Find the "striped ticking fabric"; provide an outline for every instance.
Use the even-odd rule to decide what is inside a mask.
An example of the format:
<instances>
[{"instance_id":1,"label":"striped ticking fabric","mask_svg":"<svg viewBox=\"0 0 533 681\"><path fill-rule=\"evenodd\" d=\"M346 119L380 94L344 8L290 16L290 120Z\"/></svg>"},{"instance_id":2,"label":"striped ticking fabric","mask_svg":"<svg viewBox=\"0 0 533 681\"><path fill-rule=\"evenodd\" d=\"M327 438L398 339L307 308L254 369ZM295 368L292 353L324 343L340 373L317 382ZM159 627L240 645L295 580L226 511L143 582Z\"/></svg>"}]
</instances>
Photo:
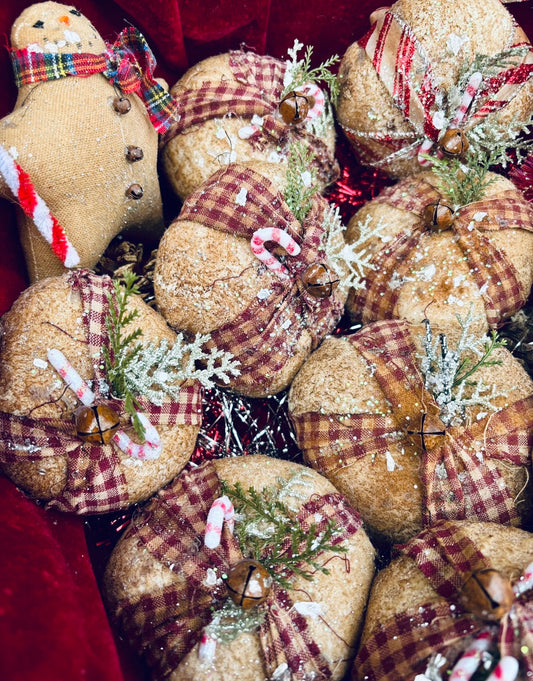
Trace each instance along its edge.
<instances>
[{"instance_id":1,"label":"striped ticking fabric","mask_svg":"<svg viewBox=\"0 0 533 681\"><path fill-rule=\"evenodd\" d=\"M328 264L323 245L324 231L321 222L328 204L321 196L315 195L312 209L301 226L281 195L269 180L248 168L234 164L217 172L186 200L177 220L195 222L208 227L250 239L256 230L265 227L278 227L291 235L301 247L300 255L286 258L285 264L290 274L289 281L276 280L270 286L267 297L263 299L256 297L248 307L231 322L211 332L211 338L205 347L222 349L233 354L240 363L240 376L231 379L231 386L236 390L247 390L258 385L268 389L273 377L293 355L304 329L311 335L313 348L317 346L324 336L335 328L343 312L343 300L335 292L327 298L315 299L303 290L300 280L307 267L316 262ZM236 196L246 189L246 205L237 209Z\"/></svg>"},{"instance_id":2,"label":"striped ticking fabric","mask_svg":"<svg viewBox=\"0 0 533 681\"><path fill-rule=\"evenodd\" d=\"M363 162L373 165L383 165L399 157L406 158L415 157L422 140L427 139L437 142L440 132L435 123L435 114L439 114L439 102L446 101L446 94L440 91L429 57L408 24L391 9L376 13L377 20L368 32L359 42L397 107L412 126L412 132L394 135L368 132L343 126L345 133L357 146ZM514 23L513 34L507 47L530 47L523 57L514 58L514 66L502 65L496 74L492 73L484 78L462 125L467 129L473 126L489 114L501 110L517 95L521 88L533 75L533 49L521 28ZM388 150L390 155L384 159L377 156L370 142L377 142Z\"/></svg>"},{"instance_id":3,"label":"striped ticking fabric","mask_svg":"<svg viewBox=\"0 0 533 681\"><path fill-rule=\"evenodd\" d=\"M168 487L158 493L138 516L134 517L127 534L134 539L157 560L181 577L175 584L157 589L136 599L123 599L118 603L115 615L134 647L145 656L157 679L164 679L177 667L184 657L200 640L203 628L210 623L214 612L222 605L227 596L226 587L221 579L212 585L206 578L209 569L222 576L243 557L236 538L224 526L220 545L214 549L207 549L203 542L208 512L214 500L221 495L220 482L211 461L196 469L182 474ZM268 679L280 665L286 664L294 681L311 678L324 681L331 678L332 669L321 653L309 630L306 619L294 610L292 596L275 582L266 603L257 607L263 610L265 619L258 632ZM361 519L339 493L314 497L302 506L295 521L305 527L315 522L321 532L329 520L334 521L339 529L338 544L354 535L361 528ZM292 551L287 540L287 551Z\"/></svg>"},{"instance_id":4,"label":"striped ticking fabric","mask_svg":"<svg viewBox=\"0 0 533 681\"><path fill-rule=\"evenodd\" d=\"M424 526L428 526L443 519L453 520L470 519L516 525L520 522L517 504L496 466L496 462L528 467L533 440L533 396L520 400L465 427L442 427L445 437L427 437L427 449L420 452L420 473L424 496L422 508ZM424 381L416 363L416 348L407 322L403 320L389 320L372 324L345 338L368 362L381 389L391 405L391 413L387 415L366 413L345 415L310 412L291 416L299 446L307 462L319 472L327 477L349 466L362 457L373 455L384 455L393 442L410 440L408 432L420 414L414 412L412 395L417 395L426 412L437 419L439 408L434 398L424 387Z\"/></svg>"},{"instance_id":5,"label":"striped ticking fabric","mask_svg":"<svg viewBox=\"0 0 533 681\"><path fill-rule=\"evenodd\" d=\"M491 232L509 229L522 229L529 232L533 231L533 207L518 191L504 190L497 196L472 203L459 210L452 228L455 240L470 267L470 271L482 295L489 325L493 328L497 328L524 305L529 294L520 281L515 267L504 252L496 247L488 238ZM403 231L384 247L375 254L367 271L363 287L356 293L352 309L354 315L360 316L363 323L394 317L401 288L389 285L392 279L403 281L403 277L409 276L413 265L410 255L416 251L431 250L432 232L423 224L422 215L425 207L429 204L443 198L438 190L422 179L416 177L403 180L383 190L374 202L410 212L421 217L419 221L408 230Z\"/></svg>"},{"instance_id":6,"label":"striped ticking fabric","mask_svg":"<svg viewBox=\"0 0 533 681\"><path fill-rule=\"evenodd\" d=\"M177 135L185 133L193 126L200 125L209 119L236 116L247 122L255 115L263 119L260 128L249 138L250 144L262 150L265 146L290 145L301 140L313 153L315 158L313 162L322 180L328 184L336 179L339 173L338 164L323 141L317 136L308 132L303 125L287 125L278 113L278 108L284 87L283 80L286 69L286 63L268 56L260 56L250 52L231 51L228 64L237 83L224 79L216 82L206 81L197 89L179 91L179 105L180 119L165 135L163 141L168 142Z\"/></svg>"},{"instance_id":7,"label":"striped ticking fabric","mask_svg":"<svg viewBox=\"0 0 533 681\"><path fill-rule=\"evenodd\" d=\"M119 35L114 44L108 44L106 52L102 54L79 53L67 54L45 53L34 52L28 49L14 50L10 52L17 87L40 82L54 80L70 76L87 77L94 74L101 73L124 94L135 93L141 98L147 110L151 123L159 133L165 133L179 118L177 103L155 79L153 74L156 66L156 60L143 35L133 27L127 27Z\"/></svg>"},{"instance_id":8,"label":"striped ticking fabric","mask_svg":"<svg viewBox=\"0 0 533 681\"><path fill-rule=\"evenodd\" d=\"M97 445L82 442L77 436L74 420L43 418L37 419L0 412L0 424L3 434L0 444L0 462L42 461L55 457L65 457L67 465L67 480L65 488L52 500L48 502L47 507L79 514L103 513L118 510L126 506L129 498L125 478L119 467L121 457L115 444ZM113 295L113 286L110 277L99 277L87 270L76 270L69 275L69 285L81 295L84 321L87 341L87 352L94 360L93 365L94 377L92 388L96 395L96 403L109 405L120 417L122 427L128 427L130 418L125 409L123 400L104 397L100 389L101 382L106 380L102 351L103 347L110 347L105 323L109 302L108 295ZM140 410L147 415L153 426L200 425L202 414L202 396L199 384L195 382L182 387L178 401L166 400L160 408L139 397Z\"/></svg>"},{"instance_id":9,"label":"striped ticking fabric","mask_svg":"<svg viewBox=\"0 0 533 681\"><path fill-rule=\"evenodd\" d=\"M411 558L439 595L439 599L400 613L382 622L363 640L355 660L352 675L353 681L404 681L424 672L430 657L435 654L452 655L450 648L460 643L466 635L475 635L489 627L495 637L501 656L512 655L520 661L528 674L533 673L533 649L523 643L533 639L533 592L531 588L517 597L510 610L499 623L488 623L465 611L459 600L461 587L472 572L480 569L491 568L491 564L467 536L459 523L440 521L399 549L402 554ZM447 659L450 666L455 663L455 659ZM460 654L456 648L455 657Z\"/></svg>"}]
</instances>

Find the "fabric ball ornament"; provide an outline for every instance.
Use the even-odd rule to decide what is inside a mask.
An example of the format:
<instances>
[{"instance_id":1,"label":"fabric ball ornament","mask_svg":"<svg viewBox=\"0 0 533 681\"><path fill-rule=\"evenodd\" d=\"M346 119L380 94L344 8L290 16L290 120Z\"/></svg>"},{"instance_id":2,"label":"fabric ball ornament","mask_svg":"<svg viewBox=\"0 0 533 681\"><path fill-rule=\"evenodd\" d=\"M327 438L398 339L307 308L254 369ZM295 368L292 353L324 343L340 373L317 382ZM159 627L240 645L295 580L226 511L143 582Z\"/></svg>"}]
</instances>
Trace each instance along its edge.
<instances>
[{"instance_id":1,"label":"fabric ball ornament","mask_svg":"<svg viewBox=\"0 0 533 681\"><path fill-rule=\"evenodd\" d=\"M137 234L155 240L163 231L162 205L157 170L158 136L176 119L176 104L154 77L155 60L143 36L133 26L125 29L114 44L107 44L85 16L71 6L53 2L42 2L27 7L15 21L11 33L11 55L19 94L14 110L2 120L0 136L0 195L22 206L18 216L20 236L31 281L60 274L72 266L93 267L114 236L125 230L135 228ZM127 153L128 145L143 151L133 164Z\"/></svg>"},{"instance_id":2,"label":"fabric ball ornament","mask_svg":"<svg viewBox=\"0 0 533 681\"><path fill-rule=\"evenodd\" d=\"M234 51L203 60L191 68L170 90L179 105L180 119L163 138L162 159L167 178L179 197L183 200L222 167L234 162L245 165L266 176L281 190L286 186L287 158L291 145L299 141L314 154L321 189L335 180L338 174L338 166L335 160L335 130L331 108L324 92L313 84L299 89L296 98L291 93L282 98L287 71L287 63L269 56L260 56L251 52Z\"/></svg>"},{"instance_id":3,"label":"fabric ball ornament","mask_svg":"<svg viewBox=\"0 0 533 681\"><path fill-rule=\"evenodd\" d=\"M313 198L309 214L300 223L273 183L249 168L235 164L219 171L186 200L178 217L166 231L159 246L154 277L154 290L159 310L174 329L194 333L211 334L211 346L231 352L240 364L240 375L231 379L228 386L236 392L252 397L259 397L277 393L286 388L310 352L337 324L343 312L347 291L321 280L327 295L316 297L304 284L310 266L322 263L333 278L338 278L328 260L324 246L327 235L326 217L330 209L326 201L317 194Z\"/></svg>"},{"instance_id":4,"label":"fabric ball ornament","mask_svg":"<svg viewBox=\"0 0 533 681\"><path fill-rule=\"evenodd\" d=\"M450 134L449 130L466 130L497 117L504 125L515 119L526 122L533 111L533 55L528 39L499 0L399 0L390 7L377 10L370 17L371 27L367 34L347 49L339 69L341 88L336 110L339 123L362 163L377 167L394 177L404 177L418 172L426 162L422 153L435 153L444 136L457 152L457 134Z\"/></svg>"},{"instance_id":5,"label":"fabric ball ornament","mask_svg":"<svg viewBox=\"0 0 533 681\"><path fill-rule=\"evenodd\" d=\"M491 180L480 199L453 210L450 200L441 188L439 179L433 172L423 172L384 189L377 198L364 205L348 223L345 238L361 264L359 278L355 279L347 303L347 309L353 319L365 323L390 318L404 318L416 324L428 317L434 327L456 336L461 330L456 316L464 317L471 306L482 334L488 327L498 328L526 303L533 281L533 207L508 179L490 173L487 179Z\"/></svg>"},{"instance_id":6,"label":"fabric ball ornament","mask_svg":"<svg viewBox=\"0 0 533 681\"><path fill-rule=\"evenodd\" d=\"M218 459L181 474L166 490L161 490L137 516L118 542L106 569L105 588L110 613L138 652L143 652L155 678L185 681L200 681L236 678L246 681L268 678L320 678L338 680L344 678L353 657L374 570L374 551L356 513L326 479L303 466L271 457L253 455ZM319 552L313 559L329 573L313 568L308 580L298 570L310 567L302 561L294 571L288 562L269 568L272 584L264 602L248 609L234 605L230 598L235 566L244 560L239 517L235 518L234 535L225 521L218 546L208 549L203 538L210 509L221 493L221 481L246 491L253 487L262 504L262 491L269 489L289 509L293 521L307 533L314 532L318 542L329 522L336 524L335 545L347 548L346 553L335 553L330 549ZM292 545L288 532L282 556L288 558L303 547ZM272 556L267 550L256 557L263 566ZM281 572L288 581L287 589L277 581ZM244 562L246 575L253 560ZM246 516L246 508L238 514Z\"/></svg>"},{"instance_id":7,"label":"fabric ball ornament","mask_svg":"<svg viewBox=\"0 0 533 681\"><path fill-rule=\"evenodd\" d=\"M369 531L387 541L405 541L423 528L443 519L472 519L518 525L527 519L531 503L530 468L531 425L533 417L533 382L517 360L504 347L494 349L488 359L497 363L483 364L467 376L459 367L473 368L480 356L475 334L464 336L462 353L437 335L429 338L427 328L411 325L401 319L369 324L355 334L328 338L309 358L292 383L289 395L289 411L305 461L331 480L361 514ZM458 371L449 371L454 364Z\"/></svg>"},{"instance_id":8,"label":"fabric ball ornament","mask_svg":"<svg viewBox=\"0 0 533 681\"><path fill-rule=\"evenodd\" d=\"M531 647L533 600L533 534L519 529L486 522L441 521L398 548L395 559L374 579L359 649L352 670L351 681L403 681L407 679L448 678L452 681L474 678L525 681L533 674L533 651ZM505 606L497 618L489 619L463 598L474 575L495 575L503 586Z\"/></svg>"},{"instance_id":9,"label":"fabric ball ornament","mask_svg":"<svg viewBox=\"0 0 533 681\"><path fill-rule=\"evenodd\" d=\"M153 428L160 443L160 455L152 459L152 449L141 441L133 429L125 402L112 394L105 368L103 347L112 352L106 323L114 289L109 277L99 277L86 270L77 271L38 282L25 290L1 321L0 372L0 419L3 435L0 445L1 470L31 496L47 503L47 507L80 514L101 513L122 509L147 498L177 475L192 455L201 423L202 407L200 385L195 381L182 382L177 396L166 396L159 407L142 395L137 395L137 410L147 420L145 434L148 443ZM127 314L137 311L137 316L123 330L125 335L141 328L143 344L173 343L175 336L161 316L145 304L139 296L132 295L127 304ZM71 366L78 385L70 384L53 365L51 351L61 354ZM79 407L84 391L94 393L94 403Z\"/></svg>"}]
</instances>

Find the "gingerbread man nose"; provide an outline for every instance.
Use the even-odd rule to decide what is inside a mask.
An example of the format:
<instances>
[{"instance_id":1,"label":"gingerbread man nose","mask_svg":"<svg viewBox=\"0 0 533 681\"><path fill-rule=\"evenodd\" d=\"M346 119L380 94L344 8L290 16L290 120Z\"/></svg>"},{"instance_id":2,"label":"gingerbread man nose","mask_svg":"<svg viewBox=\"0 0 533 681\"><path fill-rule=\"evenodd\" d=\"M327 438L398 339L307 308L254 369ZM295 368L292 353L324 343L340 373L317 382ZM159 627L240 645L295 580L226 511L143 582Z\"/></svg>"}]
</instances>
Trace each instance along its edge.
<instances>
[{"instance_id":1,"label":"gingerbread man nose","mask_svg":"<svg viewBox=\"0 0 533 681\"><path fill-rule=\"evenodd\" d=\"M71 25L70 24L70 19L68 16L64 15L64 16L59 17L58 21L61 23L65 24L67 26Z\"/></svg>"}]
</instances>

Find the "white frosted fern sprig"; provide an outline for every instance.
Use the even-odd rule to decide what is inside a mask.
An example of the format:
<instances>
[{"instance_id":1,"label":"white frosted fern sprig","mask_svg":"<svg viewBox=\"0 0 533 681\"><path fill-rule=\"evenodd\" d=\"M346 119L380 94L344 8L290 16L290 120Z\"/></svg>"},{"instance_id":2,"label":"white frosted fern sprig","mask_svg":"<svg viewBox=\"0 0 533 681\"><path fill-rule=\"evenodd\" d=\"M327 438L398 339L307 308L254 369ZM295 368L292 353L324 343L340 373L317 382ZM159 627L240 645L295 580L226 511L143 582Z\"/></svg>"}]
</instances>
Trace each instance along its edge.
<instances>
[{"instance_id":1,"label":"white frosted fern sprig","mask_svg":"<svg viewBox=\"0 0 533 681\"><path fill-rule=\"evenodd\" d=\"M228 384L231 377L239 374L239 363L232 354L217 348L206 349L204 346L211 336L197 333L193 341L188 342L180 332L170 349L167 341L163 340L157 345L153 343L143 346L137 354L130 362L125 371L125 381L130 390L136 394L142 395L157 406L161 406L166 396L177 399L182 381L190 379L198 380L205 388L212 388L217 380Z\"/></svg>"},{"instance_id":2,"label":"white frosted fern sprig","mask_svg":"<svg viewBox=\"0 0 533 681\"><path fill-rule=\"evenodd\" d=\"M471 332L471 326L477 320L471 307L464 320L457 316L462 329L456 348L449 348L446 334L441 334L434 340L429 320L425 320L426 332L423 340L425 355L420 355L420 366L425 382L425 387L434 397L440 408L440 419L448 426L460 425L465 419L467 407L477 407L496 412L495 399L506 395L497 391L494 386L487 386L481 378L471 379L480 367L500 364L501 360L492 356L494 351L505 344L505 340L499 339L495 331L489 336L485 334L478 336Z\"/></svg>"},{"instance_id":3,"label":"white frosted fern sprig","mask_svg":"<svg viewBox=\"0 0 533 681\"><path fill-rule=\"evenodd\" d=\"M340 278L340 287L345 290L352 288L356 290L364 288L364 280L369 270L376 269L372 263L373 253L368 247L372 239L379 238L382 242L387 240L381 233L385 227L380 219L374 222L371 215L358 222L359 234L356 240L350 244L346 243L344 237L344 229L338 208L331 206L324 212L323 224L326 236L324 247L329 260Z\"/></svg>"}]
</instances>

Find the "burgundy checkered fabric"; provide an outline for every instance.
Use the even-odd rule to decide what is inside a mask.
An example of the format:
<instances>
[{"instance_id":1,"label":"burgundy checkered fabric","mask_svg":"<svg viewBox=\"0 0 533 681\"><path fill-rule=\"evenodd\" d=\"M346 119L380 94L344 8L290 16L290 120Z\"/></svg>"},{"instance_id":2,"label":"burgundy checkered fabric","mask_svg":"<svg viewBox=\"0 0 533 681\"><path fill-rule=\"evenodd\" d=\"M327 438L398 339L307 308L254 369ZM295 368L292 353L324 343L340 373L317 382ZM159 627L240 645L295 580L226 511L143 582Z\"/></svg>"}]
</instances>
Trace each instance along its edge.
<instances>
[{"instance_id":1,"label":"burgundy checkered fabric","mask_svg":"<svg viewBox=\"0 0 533 681\"><path fill-rule=\"evenodd\" d=\"M243 125L255 115L263 119L260 129L249 138L251 144L261 149L268 145L289 145L301 140L313 153L315 158L314 163L321 179L327 184L335 180L338 174L338 164L324 142L318 137L308 132L303 125L287 125L278 113L278 107L284 87L283 80L286 69L285 63L270 56L260 56L250 52L235 51L230 52L229 63L233 76L237 83L224 79L216 82L206 81L198 89L180 90L177 94L179 101L180 120L164 137L164 143L178 135L186 133L193 126L200 125L210 119L237 116L244 120Z\"/></svg>"},{"instance_id":2,"label":"burgundy checkered fabric","mask_svg":"<svg viewBox=\"0 0 533 681\"><path fill-rule=\"evenodd\" d=\"M507 462L516 466L528 466L533 440L533 396L518 401L466 427L442 427L446 437L426 438L426 450L420 453L420 475L424 488L423 515L424 526L442 519L473 519L517 525L520 521L517 504L496 466L496 461ZM416 350L408 323L404 320L388 320L372 324L346 338L373 369L375 378L391 406L392 414L386 415L365 413L348 415L311 412L291 416L296 432L297 440L306 461L326 477L365 456L383 455L392 443L410 438L409 432L420 415L420 406L413 406L413 394L417 396L426 413L438 418L439 408L433 397L424 387L424 381L417 365Z\"/></svg>"},{"instance_id":3,"label":"burgundy checkered fabric","mask_svg":"<svg viewBox=\"0 0 533 681\"><path fill-rule=\"evenodd\" d=\"M238 391L248 392L260 386L268 391L273 377L294 354L295 349L304 330L311 335L313 349L317 346L324 336L334 329L343 312L343 300L337 292L323 299L313 298L304 291L300 279L308 266L318 262L328 264L322 241L325 235L321 222L328 203L319 196L315 196L312 209L302 226L296 219L281 195L269 180L250 169L236 164L214 174L208 182L190 196L184 204L178 220L187 220L215 229L251 239L256 230L265 227L278 227L291 235L301 247L300 255L286 258L285 265L291 274L288 281L277 280L271 285L266 299L255 298L249 306L231 322L211 332L211 338L206 347L218 348L232 353L240 363L240 376L231 379L231 386ZM248 192L245 207L237 210L235 198L243 188Z\"/></svg>"},{"instance_id":4,"label":"burgundy checkered fabric","mask_svg":"<svg viewBox=\"0 0 533 681\"><path fill-rule=\"evenodd\" d=\"M488 626L486 622L465 611L458 598L463 584L473 571L493 567L465 533L460 524L442 521L423 532L400 549L401 553L411 558L439 595L439 599L400 613L382 622L363 640L354 663L352 681L404 681L424 672L430 656L436 653L450 656L450 647L459 643L464 636L477 634ZM516 599L510 610L500 622L489 625L496 637L501 655L512 655L522 661L526 670L533 673L533 657L526 645L533 635L533 591L531 588ZM456 660L448 658L448 662L453 665Z\"/></svg>"},{"instance_id":5,"label":"burgundy checkered fabric","mask_svg":"<svg viewBox=\"0 0 533 681\"><path fill-rule=\"evenodd\" d=\"M461 249L482 295L489 325L495 329L524 305L529 294L519 280L515 267L506 254L491 243L487 237L486 233L507 229L522 229L533 232L533 207L518 191L506 190L497 197L478 201L460 209L453 226L456 242ZM420 217L420 221L407 231L401 233L374 256L363 287L357 292L351 312L365 323L393 317L401 288L391 286L391 281L409 277L413 264L411 256L415 251L424 252L431 249L432 233L425 226L421 217L426 206L442 197L438 190L425 181L417 177L406 179L385 190L373 201L411 212ZM484 214L485 218L480 221L473 217Z\"/></svg>"},{"instance_id":6,"label":"burgundy checkered fabric","mask_svg":"<svg viewBox=\"0 0 533 681\"><path fill-rule=\"evenodd\" d=\"M211 461L198 468L180 475L173 484L157 494L139 516L135 517L128 531L152 556L180 576L176 584L158 589L135 600L124 599L117 606L116 615L132 644L145 655L157 679L166 678L200 639L203 627L210 623L214 610L221 606L227 595L223 581L212 585L206 580L207 570L212 569L221 575L243 558L237 541L224 526L220 546L208 550L203 543L208 512L214 500L221 494L219 480ZM279 664L286 663L295 681L310 678L325 680L331 678L331 670L310 633L305 618L292 609L293 602L288 592L275 583L266 604L257 607L264 609L265 619L258 632L269 679ZM328 494L308 501L299 512L297 522L304 526L316 522L320 532L329 520L333 520L341 531L336 541L340 542L354 535L361 528L361 520L340 494Z\"/></svg>"},{"instance_id":7,"label":"burgundy checkered fabric","mask_svg":"<svg viewBox=\"0 0 533 681\"><path fill-rule=\"evenodd\" d=\"M416 157L420 145L425 138L437 142L440 132L434 123L435 117L447 95L440 90L427 54L408 24L391 9L381 11L370 30L359 42L391 97L395 105L412 127L409 132L392 135L385 132L375 133L344 127L346 134L353 142L365 163L379 166L395 159ZM515 65L502 64L498 73L486 75L470 108L466 110L462 126L468 129L493 112L501 110L517 95L524 83L533 77L533 51L524 32L515 24L510 41L513 47L526 46L530 48L523 57L514 59ZM379 144L389 155L384 160L372 147L372 142Z\"/></svg>"},{"instance_id":8,"label":"burgundy checkered fabric","mask_svg":"<svg viewBox=\"0 0 533 681\"><path fill-rule=\"evenodd\" d=\"M0 445L0 462L39 461L55 457L65 457L67 465L67 480L65 488L46 505L50 508L81 514L104 513L127 507L129 498L125 478L119 467L120 457L115 444L97 445L82 442L77 436L74 421L46 418L37 419L0 412L0 425L3 435ZM105 321L109 303L107 295L113 291L113 285L109 277L99 277L86 270L78 270L69 274L68 280L72 289L80 293L89 355L93 359L94 381L92 386L99 404L107 404L120 416L122 427L130 425L123 400L103 398L100 389L100 379L105 379L102 347L109 347ZM200 425L202 410L200 386L195 382L183 387L178 401L166 400L160 408L139 397L140 409L146 414L154 426Z\"/></svg>"}]
</instances>

